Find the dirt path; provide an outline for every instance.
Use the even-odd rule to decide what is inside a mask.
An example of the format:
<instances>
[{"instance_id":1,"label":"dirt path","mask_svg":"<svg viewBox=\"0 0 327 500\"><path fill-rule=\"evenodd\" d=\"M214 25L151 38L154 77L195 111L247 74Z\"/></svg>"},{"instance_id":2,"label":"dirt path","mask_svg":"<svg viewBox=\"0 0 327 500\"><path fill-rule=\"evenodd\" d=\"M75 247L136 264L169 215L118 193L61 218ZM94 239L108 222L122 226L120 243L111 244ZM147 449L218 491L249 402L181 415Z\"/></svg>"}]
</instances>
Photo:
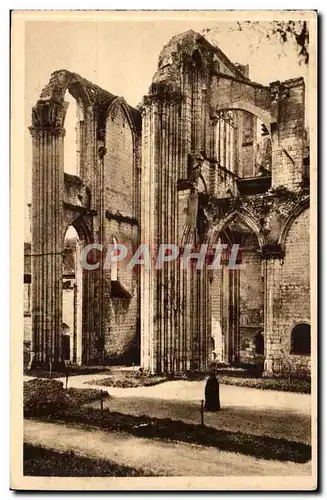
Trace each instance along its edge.
<instances>
[{"instance_id":1,"label":"dirt path","mask_svg":"<svg viewBox=\"0 0 327 500\"><path fill-rule=\"evenodd\" d=\"M225 452L212 448L182 443L171 443L135 437L124 433L106 432L95 429L85 430L76 425L72 426L61 424L48 423L31 420L24 420L24 442L62 451L73 451L85 456L103 458L123 465L150 471L157 475L170 476L276 476L311 475L311 463L303 464L296 464L289 462L267 461L233 453Z\"/></svg>"}]
</instances>

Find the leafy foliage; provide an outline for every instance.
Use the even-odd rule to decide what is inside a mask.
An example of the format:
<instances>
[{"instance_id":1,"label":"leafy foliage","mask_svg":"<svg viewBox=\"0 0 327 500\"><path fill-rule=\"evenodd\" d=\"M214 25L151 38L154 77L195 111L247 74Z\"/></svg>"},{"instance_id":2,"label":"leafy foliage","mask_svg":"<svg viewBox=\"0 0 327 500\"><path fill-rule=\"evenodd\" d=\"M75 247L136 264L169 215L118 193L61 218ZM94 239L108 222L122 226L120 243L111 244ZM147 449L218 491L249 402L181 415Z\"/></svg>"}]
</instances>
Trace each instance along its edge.
<instances>
[{"instance_id":1,"label":"leafy foliage","mask_svg":"<svg viewBox=\"0 0 327 500\"><path fill-rule=\"evenodd\" d=\"M231 27L231 31L242 31L246 29L252 30L255 34L259 35L259 40L264 38L268 39L272 39L274 38L278 40L283 44L290 42L294 42L300 61L304 61L305 65L309 63L309 30L307 21L294 21L290 20L288 21L272 21L268 22L256 21L249 21L235 22L235 25ZM204 34L214 34L217 28L208 28L204 30Z\"/></svg>"}]
</instances>

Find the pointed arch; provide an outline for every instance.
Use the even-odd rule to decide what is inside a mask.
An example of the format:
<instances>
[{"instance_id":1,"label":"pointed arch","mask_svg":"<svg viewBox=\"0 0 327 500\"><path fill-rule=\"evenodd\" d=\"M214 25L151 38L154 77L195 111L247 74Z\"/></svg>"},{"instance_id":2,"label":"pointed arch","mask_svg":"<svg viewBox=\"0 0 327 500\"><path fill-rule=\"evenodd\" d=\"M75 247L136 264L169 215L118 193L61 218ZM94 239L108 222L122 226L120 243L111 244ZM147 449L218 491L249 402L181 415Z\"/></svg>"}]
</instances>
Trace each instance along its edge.
<instances>
[{"instance_id":1,"label":"pointed arch","mask_svg":"<svg viewBox=\"0 0 327 500\"><path fill-rule=\"evenodd\" d=\"M207 75L208 71L208 69L203 55L202 52L199 47L195 47L192 53L192 62L200 72L203 78Z\"/></svg>"},{"instance_id":2,"label":"pointed arch","mask_svg":"<svg viewBox=\"0 0 327 500\"><path fill-rule=\"evenodd\" d=\"M88 92L85 83L83 85L83 80L79 75L72 73L67 70L57 70L51 74L48 84L43 89L40 95L40 101L54 101L58 103L63 103L67 89L78 102L82 102L85 107L92 103L92 97L90 92Z\"/></svg>"},{"instance_id":3,"label":"pointed arch","mask_svg":"<svg viewBox=\"0 0 327 500\"><path fill-rule=\"evenodd\" d=\"M64 99L67 91L74 97L78 105L83 108L84 117L86 115L86 111L97 102L109 105L116 97L109 92L104 90L77 74L66 70L62 69L53 72L50 76L49 81L42 90L38 101L32 110L32 125L35 127L46 127L50 126L63 127L64 123L67 104Z\"/></svg>"},{"instance_id":4,"label":"pointed arch","mask_svg":"<svg viewBox=\"0 0 327 500\"><path fill-rule=\"evenodd\" d=\"M238 217L251 229L256 236L261 249L263 244L263 239L261 234L260 229L254 220L249 213L244 210L240 211L238 210L234 210L228 214L218 225L213 228L211 233L209 236L209 245L213 245L216 244L223 231L227 228L230 223Z\"/></svg>"},{"instance_id":5,"label":"pointed arch","mask_svg":"<svg viewBox=\"0 0 327 500\"><path fill-rule=\"evenodd\" d=\"M289 215L284 224L281 230L278 242L282 249L285 250L285 245L287 236L290 228L295 219L310 206L310 199L308 195L307 197L300 201L295 207Z\"/></svg>"},{"instance_id":6,"label":"pointed arch","mask_svg":"<svg viewBox=\"0 0 327 500\"><path fill-rule=\"evenodd\" d=\"M254 116L260 120L266 127L269 133L271 139L273 139L271 132L271 124L276 122L275 118L272 115L270 111L259 107L251 102L242 100L237 101L229 102L225 104L218 105L214 112L218 113L221 111L228 111L232 110L239 111L244 111Z\"/></svg>"},{"instance_id":7,"label":"pointed arch","mask_svg":"<svg viewBox=\"0 0 327 500\"><path fill-rule=\"evenodd\" d=\"M40 95L40 101L53 101L59 103L63 102L67 89L76 100L81 100L85 106L88 106L95 103L99 98L103 102L111 102L115 97L114 95L83 78L77 74L64 69L54 71L50 76L50 79L47 85L43 89Z\"/></svg>"},{"instance_id":8,"label":"pointed arch","mask_svg":"<svg viewBox=\"0 0 327 500\"><path fill-rule=\"evenodd\" d=\"M86 220L85 220L83 216L78 216L69 221L63 228L63 239L64 239L67 231L70 226L72 226L76 231L80 240L84 242L86 245L90 243L92 243L93 239L91 230L90 229Z\"/></svg>"},{"instance_id":9,"label":"pointed arch","mask_svg":"<svg viewBox=\"0 0 327 500\"><path fill-rule=\"evenodd\" d=\"M107 110L106 117L108 118L109 115L114 112L114 110L120 107L122 108L129 124L131 130L134 138L136 131L136 125L133 117L130 111L129 107L127 103L123 97L116 97L111 103L108 108Z\"/></svg>"}]
</instances>

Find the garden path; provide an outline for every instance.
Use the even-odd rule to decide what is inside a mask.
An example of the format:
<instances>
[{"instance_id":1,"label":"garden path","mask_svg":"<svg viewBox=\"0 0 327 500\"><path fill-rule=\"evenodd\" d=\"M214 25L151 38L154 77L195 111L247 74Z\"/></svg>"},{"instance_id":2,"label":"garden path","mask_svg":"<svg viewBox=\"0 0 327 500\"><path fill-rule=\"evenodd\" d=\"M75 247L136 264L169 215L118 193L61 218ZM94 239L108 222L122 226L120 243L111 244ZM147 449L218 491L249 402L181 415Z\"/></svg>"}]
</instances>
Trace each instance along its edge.
<instances>
[{"instance_id":1,"label":"garden path","mask_svg":"<svg viewBox=\"0 0 327 500\"><path fill-rule=\"evenodd\" d=\"M126 433L108 432L96 429L82 429L77 425L72 425L43 422L29 419L24 421L24 442L61 451L72 451L84 456L109 460L122 465L150 471L157 475L168 476L298 476L307 476L311 474L311 462L304 464L298 464L291 462L268 461L234 453L227 452L204 446L175 442L166 442L153 439L139 438Z\"/></svg>"}]
</instances>

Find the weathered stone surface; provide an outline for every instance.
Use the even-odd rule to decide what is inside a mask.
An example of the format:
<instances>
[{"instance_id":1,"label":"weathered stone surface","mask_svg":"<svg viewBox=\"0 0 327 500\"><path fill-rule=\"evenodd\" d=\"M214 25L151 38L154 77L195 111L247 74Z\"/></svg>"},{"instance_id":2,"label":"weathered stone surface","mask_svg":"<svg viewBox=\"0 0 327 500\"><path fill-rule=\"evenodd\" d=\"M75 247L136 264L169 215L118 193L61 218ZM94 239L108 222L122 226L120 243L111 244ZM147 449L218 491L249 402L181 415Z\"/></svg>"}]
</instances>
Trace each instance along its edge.
<instances>
[{"instance_id":1,"label":"weathered stone surface","mask_svg":"<svg viewBox=\"0 0 327 500\"><path fill-rule=\"evenodd\" d=\"M200 271L193 266L184 271L179 260L166 264L160 269L129 271L123 261L115 271L115 292L111 291L112 276L110 268L83 273L81 362L138 362L151 371L177 372L193 369L206 370L213 359L224 362L264 363L266 375L310 372L310 356L291 354L291 330L297 323L309 323L309 237L308 142L304 127L304 81L300 78L263 86L248 79L248 69L235 64L200 35L191 30L176 36L163 48L153 80L139 110L131 108L122 97L117 97L75 74L62 70L53 73L32 112L33 162L32 240L32 353L37 364L48 364L50 357L60 361L62 312L62 257L64 232L71 223L78 232L82 246L95 241L107 247L114 242L126 244L130 256L140 243L147 244L155 256L161 243L172 243L182 247L186 244L240 244L243 268L230 270L225 261L221 270L210 270L208 262ZM80 118L78 122L79 177L63 175L64 120L67 107L63 99L67 90L76 98ZM263 354L258 347L258 335L263 335Z\"/></svg>"}]
</instances>

